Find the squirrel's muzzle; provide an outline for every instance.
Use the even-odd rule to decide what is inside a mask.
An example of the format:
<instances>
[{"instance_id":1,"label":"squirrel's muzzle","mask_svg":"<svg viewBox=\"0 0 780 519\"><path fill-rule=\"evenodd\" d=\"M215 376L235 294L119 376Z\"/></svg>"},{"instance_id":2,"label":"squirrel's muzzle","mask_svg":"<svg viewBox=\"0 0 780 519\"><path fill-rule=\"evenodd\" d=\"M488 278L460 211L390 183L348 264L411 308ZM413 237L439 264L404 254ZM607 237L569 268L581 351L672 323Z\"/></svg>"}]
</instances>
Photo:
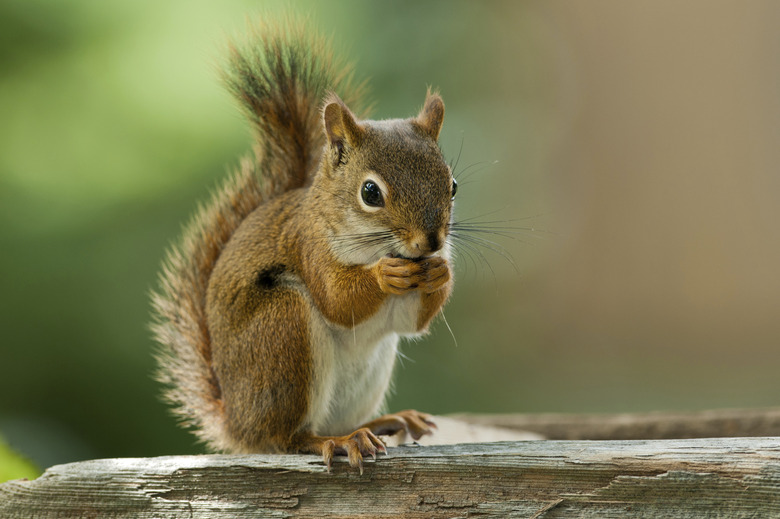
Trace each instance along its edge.
<instances>
[{"instance_id":1,"label":"squirrel's muzzle","mask_svg":"<svg viewBox=\"0 0 780 519\"><path fill-rule=\"evenodd\" d=\"M413 257L421 257L428 256L436 252L442 248L444 241L444 239L437 230L430 232L419 232L415 233L409 244L409 248L413 255Z\"/></svg>"}]
</instances>

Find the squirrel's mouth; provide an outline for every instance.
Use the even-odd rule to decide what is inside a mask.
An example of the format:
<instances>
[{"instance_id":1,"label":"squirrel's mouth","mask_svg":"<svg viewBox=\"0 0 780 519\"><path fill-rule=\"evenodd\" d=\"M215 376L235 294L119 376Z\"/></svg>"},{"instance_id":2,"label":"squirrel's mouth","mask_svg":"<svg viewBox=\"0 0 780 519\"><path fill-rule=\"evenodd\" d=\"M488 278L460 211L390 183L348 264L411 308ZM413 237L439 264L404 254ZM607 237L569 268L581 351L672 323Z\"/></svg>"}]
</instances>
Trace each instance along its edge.
<instances>
[{"instance_id":1,"label":"squirrel's mouth","mask_svg":"<svg viewBox=\"0 0 780 519\"><path fill-rule=\"evenodd\" d=\"M398 253L391 252L386 255L386 257L391 258L397 258L409 260L414 260L415 258L405 256L399 253Z\"/></svg>"},{"instance_id":2,"label":"squirrel's mouth","mask_svg":"<svg viewBox=\"0 0 780 519\"><path fill-rule=\"evenodd\" d=\"M419 261L427 258L432 256L434 255L426 256L416 256L418 257L406 256L405 255L398 253L391 253L393 252L386 254L385 258L386 257L391 258L398 258L407 260L412 261Z\"/></svg>"},{"instance_id":3,"label":"squirrel's mouth","mask_svg":"<svg viewBox=\"0 0 780 519\"><path fill-rule=\"evenodd\" d=\"M396 253L391 252L386 254L386 257L391 258L396 258L407 259L411 259L404 256Z\"/></svg>"}]
</instances>

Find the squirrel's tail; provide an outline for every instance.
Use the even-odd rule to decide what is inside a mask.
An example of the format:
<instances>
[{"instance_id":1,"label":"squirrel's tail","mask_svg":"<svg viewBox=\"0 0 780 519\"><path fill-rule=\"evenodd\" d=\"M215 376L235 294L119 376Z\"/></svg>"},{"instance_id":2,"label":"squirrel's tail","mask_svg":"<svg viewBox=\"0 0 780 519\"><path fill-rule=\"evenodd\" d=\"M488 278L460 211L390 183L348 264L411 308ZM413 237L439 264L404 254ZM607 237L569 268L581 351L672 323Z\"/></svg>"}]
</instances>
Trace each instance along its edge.
<instances>
[{"instance_id":1,"label":"squirrel's tail","mask_svg":"<svg viewBox=\"0 0 780 519\"><path fill-rule=\"evenodd\" d=\"M299 22L289 21L281 25L270 26L266 24L255 30L249 45L230 45L230 60L222 76L229 90L240 102L252 125L256 137L255 154L264 164L263 178L271 192L277 193L306 185L317 168L325 141L320 108L327 90L336 91L348 105L355 104L358 110L364 86L353 84L350 65L334 60L328 41Z\"/></svg>"},{"instance_id":2,"label":"squirrel's tail","mask_svg":"<svg viewBox=\"0 0 780 519\"><path fill-rule=\"evenodd\" d=\"M302 24L289 22L281 25L263 24L243 46L231 45L229 62L223 77L229 89L240 101L252 124L255 134L254 157L242 160L240 168L213 197L210 203L200 208L186 229L180 242L169 250L160 278L160 288L152 295L154 312L153 333L159 345L157 378L167 386L165 396L175 407L174 412L213 450L230 450L231 444L225 427L220 386L211 365L211 346L205 308L207 287L212 270L223 248L242 221L262 202L288 190L307 185L318 165L324 142L319 106L328 90L336 91L348 102L359 103L361 87L352 86L350 68L333 60L326 41Z\"/></svg>"}]
</instances>

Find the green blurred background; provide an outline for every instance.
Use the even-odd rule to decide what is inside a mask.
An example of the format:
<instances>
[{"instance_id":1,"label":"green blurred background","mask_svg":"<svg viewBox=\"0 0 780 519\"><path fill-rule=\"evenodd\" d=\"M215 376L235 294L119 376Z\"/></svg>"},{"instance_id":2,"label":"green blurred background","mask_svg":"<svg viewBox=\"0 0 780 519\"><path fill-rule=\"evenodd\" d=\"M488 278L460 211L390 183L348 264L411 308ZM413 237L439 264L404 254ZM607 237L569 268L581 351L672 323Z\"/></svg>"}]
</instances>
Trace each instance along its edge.
<instances>
[{"instance_id":1,"label":"green blurred background","mask_svg":"<svg viewBox=\"0 0 780 519\"><path fill-rule=\"evenodd\" d=\"M428 338L404 346L390 409L413 407L432 412L601 412L771 406L780 404L780 172L780 30L780 3L768 1L596 1L500 1L290 2L283 5L309 15L356 63L357 76L369 78L377 118L416 114L429 84L440 88L448 108L440 143L448 158L459 156L458 216L538 229L513 240L495 237L516 265L485 249L486 262L462 254L457 265L457 289L445 313L453 334L439 321ZM175 426L153 381L148 298L164 253L192 212L250 147L247 125L220 84L216 72L227 36L244 33L246 18L284 4L248 0L152 2L5 0L0 10L0 437L40 466L88 458L202 452L191 435Z\"/></svg>"}]
</instances>

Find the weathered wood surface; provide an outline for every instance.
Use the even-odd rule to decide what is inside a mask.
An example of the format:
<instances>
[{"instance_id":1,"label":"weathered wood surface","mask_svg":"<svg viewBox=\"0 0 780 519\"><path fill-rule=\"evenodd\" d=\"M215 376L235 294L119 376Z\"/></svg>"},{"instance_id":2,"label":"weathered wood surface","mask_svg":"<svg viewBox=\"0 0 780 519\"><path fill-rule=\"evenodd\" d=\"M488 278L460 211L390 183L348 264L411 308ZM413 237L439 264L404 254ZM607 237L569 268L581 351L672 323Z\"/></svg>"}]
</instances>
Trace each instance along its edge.
<instances>
[{"instance_id":1,"label":"weathered wood surface","mask_svg":"<svg viewBox=\"0 0 780 519\"><path fill-rule=\"evenodd\" d=\"M470 423L536 433L548 439L575 440L585 439L596 440L670 439L718 437L743 437L780 436L780 408L759 409L734 409L671 413L664 412L611 414L458 414L451 417Z\"/></svg>"},{"instance_id":2,"label":"weathered wood surface","mask_svg":"<svg viewBox=\"0 0 780 519\"><path fill-rule=\"evenodd\" d=\"M453 518L484 517L550 519L568 517L630 518L639 517L690 518L751 518L780 517L780 438L748 438L633 441L538 441L395 448L375 462L367 461L362 477L345 463L337 463L330 475L317 457L300 455L252 456L222 455L95 460L52 467L36 481L11 481L0 486L0 518L132 517L137 518L292 517Z\"/></svg>"}]
</instances>

